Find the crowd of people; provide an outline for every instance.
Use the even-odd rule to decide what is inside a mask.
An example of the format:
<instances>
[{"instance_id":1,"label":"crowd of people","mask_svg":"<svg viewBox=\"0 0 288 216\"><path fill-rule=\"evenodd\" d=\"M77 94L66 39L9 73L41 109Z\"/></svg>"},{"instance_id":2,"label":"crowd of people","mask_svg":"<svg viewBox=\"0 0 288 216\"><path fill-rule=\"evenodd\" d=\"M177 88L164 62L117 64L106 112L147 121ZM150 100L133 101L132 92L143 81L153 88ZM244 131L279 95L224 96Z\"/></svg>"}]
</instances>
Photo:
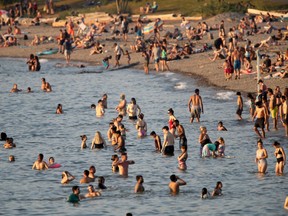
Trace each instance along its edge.
<instances>
[{"instance_id":1,"label":"crowd of people","mask_svg":"<svg viewBox=\"0 0 288 216\"><path fill-rule=\"evenodd\" d=\"M134 28L135 44L131 46L131 52L140 52L144 60L144 72L149 75L150 59L154 64L155 70L170 70L166 61L187 58L191 54L208 51L212 46L206 43L200 47L191 41L201 40L205 37L213 37L211 31L218 31L218 37L214 42L215 50L211 61L224 60L223 67L226 80L231 80L234 74L235 79L240 80L242 74L252 73L253 67L251 63L256 58L255 49L259 47L268 47L276 45L280 41L287 39L287 35L278 30L276 35L271 35L276 29L270 23L274 21L273 17L262 16L262 20L259 16L251 17L245 17L241 19L239 25L231 28L227 34L224 21L210 28L206 22L198 23L196 29L183 17L180 27L185 28L185 34L177 28L174 33L166 32L165 36L161 38L161 30L160 19L156 20L153 29L153 38L144 39L142 32L144 24L140 17ZM115 109L116 117L109 125L107 132L107 143L100 131L97 130L89 148L94 149L103 149L108 145L112 145L116 154L112 155L111 160L112 172L118 172L120 176L128 177L128 167L138 161L129 160L125 144L126 136L126 129L122 122L126 116L135 123L135 129L140 139L149 134L154 141L156 151L166 156L174 156L175 139L178 139L181 152L177 158L178 168L186 171L188 155L187 151L188 145L184 127L174 114L173 108L169 108L167 125L162 126L163 142L158 134L154 131L148 132L149 123L144 118L143 111L133 97L128 105L125 94L121 94L119 103ZM268 119L272 118L273 127L276 131L280 127L284 127L285 135L288 136L288 87L282 94L278 85L274 90L266 86L261 78L258 82L260 91L248 96L250 103L249 110L252 121L256 118L254 129L259 138L255 161L257 163L259 172L265 174L268 165L266 160L268 153L264 147L262 139L266 138L266 131L270 131ZM121 35L117 40L127 42L130 29L127 17L119 16L114 22L110 30L106 24L97 22L91 26L88 32L75 36L73 20L69 20L66 25L66 29L60 30L58 39L59 53L64 54L69 65L72 47L92 48L90 55L99 54L104 52L105 45L96 40L97 35L106 31L112 33L113 37ZM85 196L80 195L80 188L76 185L72 187L72 193L67 200L74 203L86 198L101 196L105 189L105 180L103 176L98 177L98 189L102 189L98 192L92 184L96 179L96 168L92 165L88 170L84 170L80 184L89 184ZM199 136L199 154L200 158L213 157L225 157L226 144L224 139L220 136L214 143L210 138L206 127L201 125ZM265 59L261 67L261 73L268 73L269 77L273 77L273 73L280 68L282 73L288 74L284 63L288 60L288 49L286 53L279 53L274 64L269 60L269 56L265 54ZM188 111L191 115L190 123L199 122L204 110L203 102L199 89L195 89L195 93L188 99ZM276 160L275 173L283 174L286 161L285 149L276 140L273 144L275 150L274 155ZM120 66L121 55L126 55L129 65L131 58L127 49L126 53L114 37L113 43L115 66ZM91 109L95 109L97 119L104 116L107 103L108 95L104 94L97 104L91 104ZM178 194L180 186L187 185L186 181L172 173L170 179L169 188L172 194ZM44 160L44 155L40 153L32 168L38 170L48 169L56 165L53 157L47 164ZM245 35L264 34L269 35L268 39L254 44L248 39L245 43L245 47L241 46ZM39 71L41 67L38 57L32 54L27 64L30 71ZM241 120L244 107L241 92L237 92L237 118ZM135 193L143 193L145 190L143 184L145 178L141 175L136 175ZM76 179L69 171L63 171L61 183L66 185ZM222 195L222 182L218 181L211 195L216 196ZM52 92L52 86L42 77L41 89L46 92ZM4 148L16 148L12 138L5 137ZM81 149L87 148L87 135L81 135ZM267 21L267 26L262 33L256 25L261 21ZM107 70L112 56L108 55L101 61ZM202 188L201 198L208 198L210 194L206 188ZM223 122L219 122L217 129L221 131L228 131ZM182 41L188 39L184 46L178 44L170 45L171 40L178 42ZM63 114L62 104L58 104L55 114ZM21 91L15 83L10 93L16 93ZM11 155L8 160L15 161L15 157ZM29 86L27 92L32 92ZM14 40L11 36L7 40ZM84 18L81 23L85 24Z\"/></svg>"}]
</instances>

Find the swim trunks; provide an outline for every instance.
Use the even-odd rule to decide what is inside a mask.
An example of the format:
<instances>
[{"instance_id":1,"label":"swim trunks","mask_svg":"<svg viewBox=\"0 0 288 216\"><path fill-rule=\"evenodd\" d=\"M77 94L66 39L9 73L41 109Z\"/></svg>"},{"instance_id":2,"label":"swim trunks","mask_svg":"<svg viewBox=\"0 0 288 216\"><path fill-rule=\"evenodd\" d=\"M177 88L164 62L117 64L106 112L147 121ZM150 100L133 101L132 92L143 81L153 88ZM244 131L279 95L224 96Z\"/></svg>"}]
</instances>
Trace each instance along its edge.
<instances>
[{"instance_id":1,"label":"swim trunks","mask_svg":"<svg viewBox=\"0 0 288 216\"><path fill-rule=\"evenodd\" d=\"M174 156L174 146L172 145L170 146L166 146L164 150L164 155Z\"/></svg>"},{"instance_id":2,"label":"swim trunks","mask_svg":"<svg viewBox=\"0 0 288 216\"><path fill-rule=\"evenodd\" d=\"M200 106L196 106L192 105L191 110L191 118L200 118L201 109Z\"/></svg>"},{"instance_id":3,"label":"swim trunks","mask_svg":"<svg viewBox=\"0 0 288 216\"><path fill-rule=\"evenodd\" d=\"M254 126L255 128L259 128L258 127L262 129L264 129L265 125L264 123L265 121L264 117L262 118L257 118L255 123Z\"/></svg>"},{"instance_id":4,"label":"swim trunks","mask_svg":"<svg viewBox=\"0 0 288 216\"><path fill-rule=\"evenodd\" d=\"M243 111L243 109L240 109L238 106L236 113L237 115L241 116Z\"/></svg>"},{"instance_id":5,"label":"swim trunks","mask_svg":"<svg viewBox=\"0 0 288 216\"><path fill-rule=\"evenodd\" d=\"M109 65L108 62L103 60L102 63L102 64L106 69Z\"/></svg>"},{"instance_id":6,"label":"swim trunks","mask_svg":"<svg viewBox=\"0 0 288 216\"><path fill-rule=\"evenodd\" d=\"M241 68L241 61L239 60L235 60L234 63L234 70L240 70Z\"/></svg>"},{"instance_id":7,"label":"swim trunks","mask_svg":"<svg viewBox=\"0 0 288 216\"><path fill-rule=\"evenodd\" d=\"M270 109L271 116L273 119L277 117L278 107L276 106L275 105L274 109Z\"/></svg>"},{"instance_id":8,"label":"swim trunks","mask_svg":"<svg viewBox=\"0 0 288 216\"><path fill-rule=\"evenodd\" d=\"M159 63L160 59L159 58L155 58L154 61L155 65L157 63Z\"/></svg>"},{"instance_id":9,"label":"swim trunks","mask_svg":"<svg viewBox=\"0 0 288 216\"><path fill-rule=\"evenodd\" d=\"M116 60L119 61L121 57L121 53L120 55L116 55Z\"/></svg>"}]
</instances>

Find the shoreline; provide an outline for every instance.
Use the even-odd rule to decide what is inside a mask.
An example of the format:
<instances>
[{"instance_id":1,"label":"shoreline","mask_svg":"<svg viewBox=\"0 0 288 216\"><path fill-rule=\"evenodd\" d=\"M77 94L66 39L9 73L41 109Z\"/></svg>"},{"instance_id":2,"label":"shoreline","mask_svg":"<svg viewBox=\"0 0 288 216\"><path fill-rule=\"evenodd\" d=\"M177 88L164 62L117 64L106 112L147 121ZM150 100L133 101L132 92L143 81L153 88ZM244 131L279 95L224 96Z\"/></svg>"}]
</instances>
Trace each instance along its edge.
<instances>
[{"instance_id":1,"label":"shoreline","mask_svg":"<svg viewBox=\"0 0 288 216\"><path fill-rule=\"evenodd\" d=\"M224 60L217 60L214 62L209 61L209 57L213 56L213 50L205 52L193 54L189 55L189 58L185 59L170 61L167 62L171 72L180 73L186 76L191 77L197 81L202 86L212 86L218 89L237 91L244 93L257 93L257 82L256 80L257 74L247 75L241 75L241 80L234 80L234 79L226 81L224 77L224 73L222 67ZM59 47L56 42L56 38L59 34L59 28L53 28L47 25L42 25L38 26L20 26L21 30L24 31L28 34L29 40L26 41L22 39L24 34L17 36L19 39L20 46L4 47L0 48L0 58L28 58L31 53L36 54L36 52L43 51L47 49ZM116 42L125 50L129 50L131 58L131 63L136 62L140 62L140 64L135 67L132 67L143 71L143 64L144 60L140 53L131 52L130 45L133 45L135 40L135 34L128 34L128 42L107 40L111 35L108 33L104 33L97 39L101 44L105 44L105 52L102 54L89 55L91 49L77 48L71 55L71 61L86 63L93 65L100 65L103 58L112 54L111 67L114 63L114 55L112 45ZM227 16L225 26L226 29L237 24L237 21L227 21L230 15L221 14L207 20L205 21L211 26L216 23L218 23ZM51 36L55 41L35 46L29 46L35 34L42 36L44 31L46 36ZM278 79L275 78L264 80L265 84L273 89L277 86L280 86L281 90L287 87L287 79ZM268 53L274 55L275 50L283 51L287 49L288 41L281 41L281 45L263 49L260 53ZM41 56L39 57L41 58L58 60L65 64L65 60L64 55L57 53L57 54ZM196 48L202 48L204 43L213 44L214 40L208 39L206 35L201 41L192 41ZM270 35L262 34L246 37L254 43L265 39ZM166 29L162 34L166 31L173 31L175 27L177 27L181 24L177 22L167 22L171 27ZM170 40L168 44L170 46L174 44L184 45L185 41ZM119 63L123 65L127 64L127 57L123 55ZM150 59L149 70L154 72L154 63ZM256 71L256 61L252 61L253 71ZM0 32L2 35L8 26L3 26ZM218 31L210 31L214 35L214 39L217 37ZM244 41L239 42L240 46L244 46L246 42ZM275 23L276 26L284 25L281 23ZM274 63L276 55L271 58ZM259 60L261 65L263 60ZM240 17L243 15L239 14L237 15ZM196 23L190 23L193 25Z\"/></svg>"}]
</instances>

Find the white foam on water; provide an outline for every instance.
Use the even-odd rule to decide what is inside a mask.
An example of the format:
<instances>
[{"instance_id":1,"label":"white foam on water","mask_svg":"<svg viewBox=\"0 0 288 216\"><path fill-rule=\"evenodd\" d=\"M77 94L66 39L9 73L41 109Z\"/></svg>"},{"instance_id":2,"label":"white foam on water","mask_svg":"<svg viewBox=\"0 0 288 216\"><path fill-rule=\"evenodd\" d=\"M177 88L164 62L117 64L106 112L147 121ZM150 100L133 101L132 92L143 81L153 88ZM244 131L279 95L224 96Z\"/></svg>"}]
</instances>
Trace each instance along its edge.
<instances>
[{"instance_id":1,"label":"white foam on water","mask_svg":"<svg viewBox=\"0 0 288 216\"><path fill-rule=\"evenodd\" d=\"M236 93L234 92L228 91L230 92L219 92L216 94L216 98L220 100L233 100L234 97L236 97Z\"/></svg>"},{"instance_id":2,"label":"white foam on water","mask_svg":"<svg viewBox=\"0 0 288 216\"><path fill-rule=\"evenodd\" d=\"M169 77L175 74L176 73L170 72L169 72L160 73L166 77Z\"/></svg>"},{"instance_id":3,"label":"white foam on water","mask_svg":"<svg viewBox=\"0 0 288 216\"><path fill-rule=\"evenodd\" d=\"M39 59L39 60L40 63L44 63L48 62L48 59Z\"/></svg>"},{"instance_id":4,"label":"white foam on water","mask_svg":"<svg viewBox=\"0 0 288 216\"><path fill-rule=\"evenodd\" d=\"M170 80L174 82L180 80L177 78L173 78Z\"/></svg>"},{"instance_id":5,"label":"white foam on water","mask_svg":"<svg viewBox=\"0 0 288 216\"><path fill-rule=\"evenodd\" d=\"M187 83L185 82L179 82L175 84L174 88L179 90L184 89L188 88L187 87Z\"/></svg>"}]
</instances>

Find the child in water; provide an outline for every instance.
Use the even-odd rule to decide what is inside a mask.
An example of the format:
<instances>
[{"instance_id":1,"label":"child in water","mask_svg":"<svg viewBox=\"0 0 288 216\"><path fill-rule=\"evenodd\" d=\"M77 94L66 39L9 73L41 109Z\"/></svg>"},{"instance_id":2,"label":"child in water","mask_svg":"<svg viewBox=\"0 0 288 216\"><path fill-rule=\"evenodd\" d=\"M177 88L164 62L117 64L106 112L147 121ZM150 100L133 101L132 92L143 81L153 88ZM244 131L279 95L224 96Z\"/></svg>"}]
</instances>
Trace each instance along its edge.
<instances>
[{"instance_id":1,"label":"child in water","mask_svg":"<svg viewBox=\"0 0 288 216\"><path fill-rule=\"evenodd\" d=\"M223 138L221 137L219 137L218 140L219 144L218 149L218 156L220 157L224 157L225 155L224 150L225 152L225 142Z\"/></svg>"}]
</instances>

